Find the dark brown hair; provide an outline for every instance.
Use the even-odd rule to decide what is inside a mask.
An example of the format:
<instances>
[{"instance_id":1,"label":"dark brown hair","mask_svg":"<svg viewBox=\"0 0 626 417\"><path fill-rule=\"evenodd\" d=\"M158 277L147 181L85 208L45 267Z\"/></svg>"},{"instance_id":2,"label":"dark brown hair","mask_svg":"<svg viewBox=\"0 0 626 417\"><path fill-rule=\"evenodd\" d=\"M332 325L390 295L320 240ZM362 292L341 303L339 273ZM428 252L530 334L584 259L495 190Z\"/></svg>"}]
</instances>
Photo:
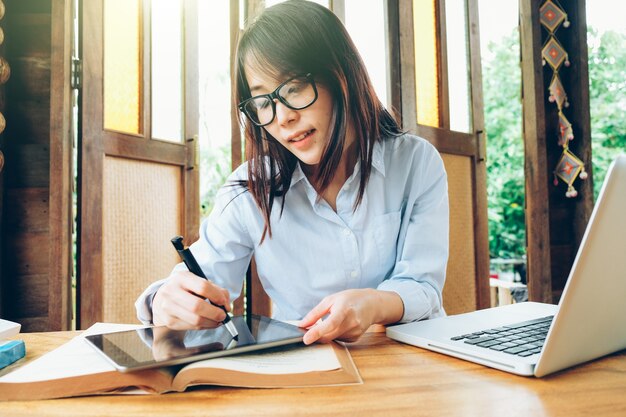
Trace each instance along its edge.
<instances>
[{"instance_id":1,"label":"dark brown hair","mask_svg":"<svg viewBox=\"0 0 626 417\"><path fill-rule=\"evenodd\" d=\"M359 191L354 210L360 204L371 172L374 142L388 136L396 136L402 133L395 119L384 107L377 96L358 51L340 20L327 8L312 2L301 0L290 0L266 9L245 29L240 38L236 58L236 80L235 101L240 102L251 96L245 73L246 65L251 65L278 79L311 72L316 81L324 85L332 95L333 107L330 137L322 155L316 180L320 188L320 194L330 184L342 156L348 123L352 123L357 143L358 158L361 162ZM270 216L275 197L282 197L281 213L297 159L263 128L255 125L242 115L240 121L244 126L246 145L246 158L248 162L248 181L242 183L252 195L265 219L265 227L261 243L268 232L271 238Z\"/></svg>"}]
</instances>

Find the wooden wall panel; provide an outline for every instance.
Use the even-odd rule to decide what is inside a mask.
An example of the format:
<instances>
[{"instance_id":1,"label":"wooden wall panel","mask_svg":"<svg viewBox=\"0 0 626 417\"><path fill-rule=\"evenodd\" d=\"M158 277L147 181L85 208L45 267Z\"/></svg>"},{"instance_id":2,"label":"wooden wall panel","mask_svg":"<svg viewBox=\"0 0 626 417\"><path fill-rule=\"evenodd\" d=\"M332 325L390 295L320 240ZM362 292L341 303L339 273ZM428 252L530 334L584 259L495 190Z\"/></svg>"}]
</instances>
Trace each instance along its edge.
<instances>
[{"instance_id":1,"label":"wooden wall panel","mask_svg":"<svg viewBox=\"0 0 626 417\"><path fill-rule=\"evenodd\" d=\"M15 235L7 235L7 246L11 247L11 251L12 257L10 258L13 264L10 269L15 276L30 275L39 275L48 273L48 259L47 255L50 241L48 232L32 232L28 231L14 234ZM33 287L40 285L40 282L33 282Z\"/></svg>"},{"instance_id":2,"label":"wooden wall panel","mask_svg":"<svg viewBox=\"0 0 626 417\"><path fill-rule=\"evenodd\" d=\"M42 112L42 110L47 110L49 105L49 99L40 97L30 100L26 100L15 103L12 103L10 113L12 123L16 129L19 129L20 135L20 143L24 144L31 143L36 143L44 145L48 145L50 140L50 134L49 129L50 121L48 113Z\"/></svg>"},{"instance_id":3,"label":"wooden wall panel","mask_svg":"<svg viewBox=\"0 0 626 417\"><path fill-rule=\"evenodd\" d=\"M469 157L445 154L442 155L448 177L450 216L450 252L446 274L446 281L443 292L443 304L447 314L457 314L476 310L478 306L476 271L476 260L474 236L473 195L472 172L472 163Z\"/></svg>"},{"instance_id":4,"label":"wooden wall panel","mask_svg":"<svg viewBox=\"0 0 626 417\"><path fill-rule=\"evenodd\" d=\"M25 232L3 235L5 249L9 249L4 255L3 307L4 311L3 317L24 324L23 318L41 318L37 323L42 324L47 323L48 299L48 267L49 233L45 232ZM23 331L36 330L43 330L47 327L27 328Z\"/></svg>"},{"instance_id":5,"label":"wooden wall panel","mask_svg":"<svg viewBox=\"0 0 626 417\"><path fill-rule=\"evenodd\" d=\"M6 17L6 21L11 23L11 26L18 28L21 27L26 29L18 32L19 37L7 37L7 50L12 51L11 55L18 55L22 57L29 57L40 56L45 58L50 56L51 41L50 32L51 25L50 12L50 6L51 0L4 0L7 10ZM48 3L47 7L37 7L34 3ZM16 7L16 3L22 3L23 7Z\"/></svg>"},{"instance_id":6,"label":"wooden wall panel","mask_svg":"<svg viewBox=\"0 0 626 417\"><path fill-rule=\"evenodd\" d=\"M48 58L39 56L25 56L23 57L17 57L11 61L12 78L12 82L19 82L21 91L21 99L36 98L49 95L50 60Z\"/></svg>"},{"instance_id":7,"label":"wooden wall panel","mask_svg":"<svg viewBox=\"0 0 626 417\"><path fill-rule=\"evenodd\" d=\"M15 142L8 144L5 183L5 188L10 189L45 188L49 187L49 168L50 154L48 145L32 144L17 142L13 135L14 129L9 130L7 127L7 135ZM9 112L9 118L13 112ZM6 204L11 205L10 200Z\"/></svg>"},{"instance_id":8,"label":"wooden wall panel","mask_svg":"<svg viewBox=\"0 0 626 417\"><path fill-rule=\"evenodd\" d=\"M2 269L3 261L3 251L2 244L3 242L1 234L4 229L3 225L4 201L4 171L5 161L3 137L2 133L4 132L6 125L6 120L4 116L5 109L6 107L4 82L0 86L0 119L1 123L0 128L0 316L2 315L3 301L2 303L3 295L2 281L3 273ZM4 33L0 25L0 57L2 60L2 66L4 71L10 70L10 64L6 60L4 54L4 48L2 44L4 41ZM4 2L0 5L4 8Z\"/></svg>"},{"instance_id":9,"label":"wooden wall panel","mask_svg":"<svg viewBox=\"0 0 626 417\"><path fill-rule=\"evenodd\" d=\"M4 20L5 27L7 59L15 64L10 82L6 89L7 108L6 112L7 124L5 135L6 154L5 191L5 216L19 216L25 207L35 207L39 205L39 193L48 193L50 181L49 176L49 138L50 16L42 6L42 1L25 1L7 0L6 4L7 14ZM14 223L3 235L3 317L22 323L24 331L46 330L48 326L32 328L22 322L24 318L39 319L36 323L43 324L47 322L47 303L42 303L41 296L48 297L48 266L49 234L44 224L49 222L47 213L40 211L41 217L37 218L30 216Z\"/></svg>"},{"instance_id":10,"label":"wooden wall panel","mask_svg":"<svg viewBox=\"0 0 626 417\"><path fill-rule=\"evenodd\" d=\"M34 275L21 275L19 280L11 281L7 281L5 288L9 293L16 294L7 301L6 307L12 309L13 315L18 316L14 319L22 323L23 318L46 318L48 310L48 274L38 274ZM31 282L36 282L40 285L32 286Z\"/></svg>"},{"instance_id":11,"label":"wooden wall panel","mask_svg":"<svg viewBox=\"0 0 626 417\"><path fill-rule=\"evenodd\" d=\"M6 41L6 59L13 64L11 80L6 87L6 110L7 128L3 139L6 161L4 181L5 194L3 219L5 226L2 236L2 309L0 315L21 323L23 331L61 330L69 327L69 288L71 257L71 187L71 141L69 133L70 104L69 99L69 56L71 19L70 0L5 0L7 14L2 22Z\"/></svg>"},{"instance_id":12,"label":"wooden wall panel","mask_svg":"<svg viewBox=\"0 0 626 417\"><path fill-rule=\"evenodd\" d=\"M20 230L28 230L38 232L48 231L49 226L48 217L49 203L48 199L49 191L47 188L16 188L7 190L6 199L12 203L6 206L4 215L5 225L4 233L13 233Z\"/></svg>"},{"instance_id":13,"label":"wooden wall panel","mask_svg":"<svg viewBox=\"0 0 626 417\"><path fill-rule=\"evenodd\" d=\"M24 0L18 7L17 0L5 1L9 12L6 19L7 54L11 62L12 71L11 80L6 87L10 103L8 116L11 120L8 129L16 133L7 136L11 138L11 142L50 144L49 115L51 62L51 20L49 12L41 3L46 1Z\"/></svg>"},{"instance_id":14,"label":"wooden wall panel","mask_svg":"<svg viewBox=\"0 0 626 417\"><path fill-rule=\"evenodd\" d=\"M157 280L168 276L172 269L180 260L176 252L170 242L171 238L182 233L183 185L182 169L177 166L107 156L104 160L103 197L103 265L102 280L103 294L101 302L102 320L108 322L131 323L137 321L134 302L137 297L148 285Z\"/></svg>"}]
</instances>

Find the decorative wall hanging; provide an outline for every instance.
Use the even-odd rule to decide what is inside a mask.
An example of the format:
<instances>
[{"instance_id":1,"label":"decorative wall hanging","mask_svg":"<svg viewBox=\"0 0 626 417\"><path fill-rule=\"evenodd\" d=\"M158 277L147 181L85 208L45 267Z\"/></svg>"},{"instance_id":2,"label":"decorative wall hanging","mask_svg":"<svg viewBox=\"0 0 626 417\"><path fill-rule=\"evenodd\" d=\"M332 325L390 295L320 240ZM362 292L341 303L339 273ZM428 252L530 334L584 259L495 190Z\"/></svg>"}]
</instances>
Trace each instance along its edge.
<instances>
[{"instance_id":1,"label":"decorative wall hanging","mask_svg":"<svg viewBox=\"0 0 626 417\"><path fill-rule=\"evenodd\" d=\"M578 193L573 184L576 178L587 179L584 162L569 150L569 142L574 139L572 125L563 112L563 109L569 106L566 93L560 78L559 73L562 66L569 67L570 63L568 54L564 47L560 44L556 36L556 32L561 26L567 28L570 24L567 14L557 0L546 0L540 8L540 21L549 33L542 49L543 66L548 63L554 72L549 87L549 101L556 104L558 111L558 145L563 148L562 155L554 170L554 185L557 186L559 178L568 185L565 195L569 198L577 197Z\"/></svg>"}]
</instances>

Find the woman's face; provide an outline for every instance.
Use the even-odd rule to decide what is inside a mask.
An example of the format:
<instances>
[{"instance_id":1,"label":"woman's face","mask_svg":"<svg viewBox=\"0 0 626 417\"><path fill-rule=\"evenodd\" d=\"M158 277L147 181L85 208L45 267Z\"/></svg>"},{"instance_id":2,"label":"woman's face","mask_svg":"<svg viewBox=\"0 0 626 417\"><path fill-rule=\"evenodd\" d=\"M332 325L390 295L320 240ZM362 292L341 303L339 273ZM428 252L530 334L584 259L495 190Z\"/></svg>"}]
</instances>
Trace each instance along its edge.
<instances>
[{"instance_id":1,"label":"woman's face","mask_svg":"<svg viewBox=\"0 0 626 417\"><path fill-rule=\"evenodd\" d=\"M320 162L326 143L330 140L331 124L333 105L331 95L323 85L316 83L319 98L310 106L301 110L293 110L286 106L281 101L275 99L275 108L276 112L274 120L264 127L268 133L306 165L316 165ZM247 80L252 96L271 93L287 79L277 79L263 72L256 70L252 66L247 66L245 71Z\"/></svg>"}]
</instances>

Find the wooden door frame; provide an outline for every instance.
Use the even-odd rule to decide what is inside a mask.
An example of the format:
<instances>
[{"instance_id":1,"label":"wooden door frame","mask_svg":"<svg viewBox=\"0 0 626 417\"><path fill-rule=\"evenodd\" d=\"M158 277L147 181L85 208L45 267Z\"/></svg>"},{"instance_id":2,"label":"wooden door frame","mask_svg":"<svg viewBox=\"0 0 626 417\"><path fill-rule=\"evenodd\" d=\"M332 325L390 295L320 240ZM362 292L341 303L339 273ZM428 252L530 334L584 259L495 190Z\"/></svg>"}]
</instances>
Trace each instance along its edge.
<instances>
[{"instance_id":1,"label":"wooden door frame","mask_svg":"<svg viewBox=\"0 0 626 417\"><path fill-rule=\"evenodd\" d=\"M150 28L149 7L143 7L143 40L142 44L143 62L142 133L137 135L105 130L103 116L104 103L103 90L103 0L81 0L81 45L84 79L80 102L80 120L89 120L89 123L81 123L78 165L78 186L80 194L78 206L77 295L77 329L102 319L103 284L102 280L103 258L101 241L103 222L102 209L103 169L104 155L121 157L137 160L166 163L180 166L183 171L183 216L181 223L187 245L197 238L199 223L199 170L197 166L198 104L197 94L187 94L196 90L198 75L197 57L185 52L184 134L185 142L173 143L151 139L150 76ZM185 0L184 17L191 20L185 24L185 30L197 30L197 0ZM184 47L187 52L197 50L197 36L184 36ZM90 48L84 48L87 39ZM85 219L85 213L90 213L89 218Z\"/></svg>"},{"instance_id":2,"label":"wooden door frame","mask_svg":"<svg viewBox=\"0 0 626 417\"><path fill-rule=\"evenodd\" d=\"M390 47L389 55L391 68L389 81L392 105L402 117L403 127L428 140L442 153L465 156L472 159L473 208L475 248L476 305L478 309L490 307L488 229L487 212L486 177L484 126L480 57L480 48L477 0L468 0L468 26L469 38L468 51L470 55L469 67L470 71L470 93L472 100L473 133L462 133L449 130L449 106L444 104L441 108L443 128L432 127L417 124L416 110L415 83L414 37L412 18L412 0L387 0L387 27L391 30L389 39ZM447 97L446 53L442 48L438 48L440 62L444 64L439 71L444 71L441 75L440 91L441 97ZM439 38L445 46L445 21L441 20L438 29ZM442 13L444 2L439 0L437 4L438 13Z\"/></svg>"},{"instance_id":3,"label":"wooden door frame","mask_svg":"<svg viewBox=\"0 0 626 417\"><path fill-rule=\"evenodd\" d=\"M49 230L50 237L49 270L48 330L70 330L73 310L71 289L73 270L72 241L73 217L73 152L71 118L72 111L70 78L71 70L73 6L71 0L52 0L51 11L50 113L50 153Z\"/></svg>"}]
</instances>

